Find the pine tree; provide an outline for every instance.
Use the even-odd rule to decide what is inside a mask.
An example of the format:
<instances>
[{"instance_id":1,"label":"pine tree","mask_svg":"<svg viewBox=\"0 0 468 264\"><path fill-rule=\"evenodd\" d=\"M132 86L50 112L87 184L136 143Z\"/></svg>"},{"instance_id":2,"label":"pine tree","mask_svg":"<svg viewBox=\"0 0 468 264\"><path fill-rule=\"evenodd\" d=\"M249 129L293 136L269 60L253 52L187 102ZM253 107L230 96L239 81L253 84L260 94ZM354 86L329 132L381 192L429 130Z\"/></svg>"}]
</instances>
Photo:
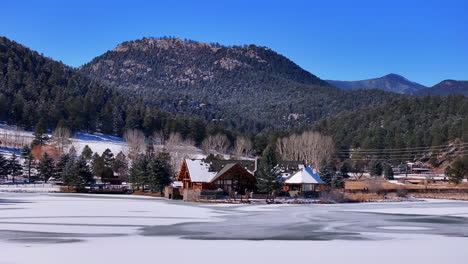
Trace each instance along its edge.
<instances>
[{"instance_id":1,"label":"pine tree","mask_svg":"<svg viewBox=\"0 0 468 264\"><path fill-rule=\"evenodd\" d=\"M390 164L385 164L384 169L384 177L388 180L394 180L394 174L393 169Z\"/></svg>"},{"instance_id":2,"label":"pine tree","mask_svg":"<svg viewBox=\"0 0 468 264\"><path fill-rule=\"evenodd\" d=\"M32 155L31 148L27 145L23 147L21 153L21 158L24 159L24 168L27 174L28 178L28 182L31 182L32 176L32 172L35 167L34 160L33 156Z\"/></svg>"},{"instance_id":3,"label":"pine tree","mask_svg":"<svg viewBox=\"0 0 468 264\"><path fill-rule=\"evenodd\" d=\"M142 191L144 191L145 187L145 186L148 182L149 168L149 160L147 155L143 155L141 154L136 157L136 158L133 163L130 171L130 175L129 179L132 184L138 188L141 187Z\"/></svg>"},{"instance_id":4,"label":"pine tree","mask_svg":"<svg viewBox=\"0 0 468 264\"><path fill-rule=\"evenodd\" d=\"M341 173L336 173L333 177L330 183L330 185L332 188L336 188L340 189L345 187L345 183Z\"/></svg>"},{"instance_id":5,"label":"pine tree","mask_svg":"<svg viewBox=\"0 0 468 264\"><path fill-rule=\"evenodd\" d=\"M383 171L383 167L381 162L379 161L374 161L372 162L371 162L369 166L370 166L370 172L371 176L378 177L378 176L382 176Z\"/></svg>"},{"instance_id":6,"label":"pine tree","mask_svg":"<svg viewBox=\"0 0 468 264\"><path fill-rule=\"evenodd\" d=\"M118 153L114 161L112 168L115 173L117 173L119 178L123 181L127 181L128 173L128 161L124 153L122 151Z\"/></svg>"},{"instance_id":7,"label":"pine tree","mask_svg":"<svg viewBox=\"0 0 468 264\"><path fill-rule=\"evenodd\" d=\"M71 161L68 163L67 169L68 167L68 173L65 173L64 183L65 185L79 188L83 188L83 187L92 183L93 183L93 175L87 163L84 159L79 159L79 160L75 162ZM72 164L71 166L69 165Z\"/></svg>"},{"instance_id":8,"label":"pine tree","mask_svg":"<svg viewBox=\"0 0 468 264\"><path fill-rule=\"evenodd\" d=\"M8 174L12 176L12 181L15 182L15 177L22 175L22 167L20 163L16 154L14 152L12 156L9 160L8 163Z\"/></svg>"},{"instance_id":9,"label":"pine tree","mask_svg":"<svg viewBox=\"0 0 468 264\"><path fill-rule=\"evenodd\" d=\"M104 159L96 153L95 153L92 158L91 164L92 172L96 177L103 178L105 168ZM80 160L85 160L81 158L80 158Z\"/></svg>"},{"instance_id":10,"label":"pine tree","mask_svg":"<svg viewBox=\"0 0 468 264\"><path fill-rule=\"evenodd\" d=\"M336 168L334 163L332 162L327 162L325 166L320 170L319 175L323 182L324 181L328 186L332 186L333 179L336 177Z\"/></svg>"},{"instance_id":11,"label":"pine tree","mask_svg":"<svg viewBox=\"0 0 468 264\"><path fill-rule=\"evenodd\" d=\"M346 162L344 162L340 168L340 173L342 178L345 179L349 178L349 174L348 173L350 172L351 168L350 164Z\"/></svg>"},{"instance_id":12,"label":"pine tree","mask_svg":"<svg viewBox=\"0 0 468 264\"><path fill-rule=\"evenodd\" d=\"M75 160L70 158L71 159L67 161L63 167L63 168L60 173L64 185L74 187L79 186L81 182L79 176L75 171Z\"/></svg>"},{"instance_id":13,"label":"pine tree","mask_svg":"<svg viewBox=\"0 0 468 264\"><path fill-rule=\"evenodd\" d=\"M150 158L148 165L148 185L151 192L163 192L164 188L172 183L172 171L170 163L170 157L169 153L162 152L155 157Z\"/></svg>"},{"instance_id":14,"label":"pine tree","mask_svg":"<svg viewBox=\"0 0 468 264\"><path fill-rule=\"evenodd\" d=\"M258 189L262 192L266 192L268 195L267 200L270 199L274 201L275 196L275 192L279 190L282 187L283 181L281 177L281 173L277 165L278 164L275 150L274 146L270 145L264 150L262 158L259 163L258 169L256 173L257 185Z\"/></svg>"},{"instance_id":15,"label":"pine tree","mask_svg":"<svg viewBox=\"0 0 468 264\"><path fill-rule=\"evenodd\" d=\"M85 160L79 159L75 164L74 169L74 173L76 173L81 181L81 184L86 185L93 183L93 176L91 171Z\"/></svg>"},{"instance_id":16,"label":"pine tree","mask_svg":"<svg viewBox=\"0 0 468 264\"><path fill-rule=\"evenodd\" d=\"M48 179L54 176L55 172L55 165L53 159L46 153L44 153L43 157L40 161L37 168L38 172L38 178L42 180L47 183Z\"/></svg>"},{"instance_id":17,"label":"pine tree","mask_svg":"<svg viewBox=\"0 0 468 264\"><path fill-rule=\"evenodd\" d=\"M91 159L93 155L93 152L91 148L87 145L86 144L82 151L80 158L85 160L89 162Z\"/></svg>"},{"instance_id":18,"label":"pine tree","mask_svg":"<svg viewBox=\"0 0 468 264\"><path fill-rule=\"evenodd\" d=\"M45 143L49 138L46 134L47 130L43 119L40 119L37 124L36 123L35 129L33 134L35 139L34 138L33 144L36 145L44 145Z\"/></svg>"},{"instance_id":19,"label":"pine tree","mask_svg":"<svg viewBox=\"0 0 468 264\"><path fill-rule=\"evenodd\" d=\"M458 157L451 165L451 166L447 167L446 171L446 175L449 177L449 181L453 183L458 184L462 182L464 178L468 178L468 156Z\"/></svg>"},{"instance_id":20,"label":"pine tree","mask_svg":"<svg viewBox=\"0 0 468 264\"><path fill-rule=\"evenodd\" d=\"M115 159L113 154L110 149L106 149L103 153L101 157L103 160L104 166L108 168L111 168L113 164Z\"/></svg>"},{"instance_id":21,"label":"pine tree","mask_svg":"<svg viewBox=\"0 0 468 264\"><path fill-rule=\"evenodd\" d=\"M62 181L63 183L65 176L65 175L67 172L67 166L72 159L71 158L69 154L64 154L60 156L59 160L56 164L55 169L55 178Z\"/></svg>"},{"instance_id":22,"label":"pine tree","mask_svg":"<svg viewBox=\"0 0 468 264\"><path fill-rule=\"evenodd\" d=\"M321 170L320 169L319 175L322 181L323 181L329 186L333 185L332 184L332 182L335 176L336 172L329 168L326 167Z\"/></svg>"},{"instance_id":23,"label":"pine tree","mask_svg":"<svg viewBox=\"0 0 468 264\"><path fill-rule=\"evenodd\" d=\"M72 145L69 150L68 153L69 157L74 160L75 160L77 156L77 152L74 146Z\"/></svg>"},{"instance_id":24,"label":"pine tree","mask_svg":"<svg viewBox=\"0 0 468 264\"><path fill-rule=\"evenodd\" d=\"M8 175L8 161L1 153L0 156L0 178L2 178L6 179Z\"/></svg>"}]
</instances>

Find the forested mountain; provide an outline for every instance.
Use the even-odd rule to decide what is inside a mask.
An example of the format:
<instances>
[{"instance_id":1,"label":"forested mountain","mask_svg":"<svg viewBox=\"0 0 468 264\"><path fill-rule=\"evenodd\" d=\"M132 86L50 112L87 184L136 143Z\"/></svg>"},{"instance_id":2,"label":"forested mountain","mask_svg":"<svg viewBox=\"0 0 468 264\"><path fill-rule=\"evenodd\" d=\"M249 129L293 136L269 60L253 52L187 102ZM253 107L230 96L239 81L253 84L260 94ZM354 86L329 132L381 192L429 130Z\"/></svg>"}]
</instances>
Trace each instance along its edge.
<instances>
[{"instance_id":1,"label":"forested mountain","mask_svg":"<svg viewBox=\"0 0 468 264\"><path fill-rule=\"evenodd\" d=\"M467 81L445 80L441 82L432 87L420 90L415 94L421 96L430 95L440 95L461 94L467 96L468 96L468 81Z\"/></svg>"},{"instance_id":2,"label":"forested mountain","mask_svg":"<svg viewBox=\"0 0 468 264\"><path fill-rule=\"evenodd\" d=\"M410 81L402 76L395 74L389 74L382 77L378 78L356 81L343 81L327 80L327 82L336 87L346 90L369 89L376 89L398 93L403 94L408 94L412 95L418 92L419 90L428 88L424 86L415 82Z\"/></svg>"},{"instance_id":3,"label":"forested mountain","mask_svg":"<svg viewBox=\"0 0 468 264\"><path fill-rule=\"evenodd\" d=\"M157 107L146 104L140 97L122 90L115 89L94 80L59 62L54 61L2 36L0 42L0 121L20 126L26 129L32 129L41 118L49 129L53 129L62 118L73 131L99 131L107 134L122 135L123 130L130 128L143 129L148 135L155 131L163 131L167 134L174 132L180 132L185 137L190 137L199 143L205 135L205 125L202 121L184 117L174 117ZM182 101L179 105L174 106L173 102L167 103L175 108L180 107L191 108Z\"/></svg>"},{"instance_id":4,"label":"forested mountain","mask_svg":"<svg viewBox=\"0 0 468 264\"><path fill-rule=\"evenodd\" d=\"M412 97L389 104L372 107L364 110L348 113L335 117L322 120L314 126L315 130L327 135L332 135L339 147L343 149L354 148L374 149L418 147L443 145L454 139L462 139L468 143L468 97L457 95L452 95L445 97Z\"/></svg>"},{"instance_id":5,"label":"forested mountain","mask_svg":"<svg viewBox=\"0 0 468 264\"><path fill-rule=\"evenodd\" d=\"M232 127L245 131L259 131L271 127L287 127L296 126L347 111L353 110L402 98L402 96L381 91L345 91L332 87L327 83L301 68L288 59L267 48L253 45L228 47L217 44L209 44L174 38L145 38L123 43L79 68L81 72L126 90L144 95L147 101L170 111L166 105L160 104L160 98L183 98L203 109L207 104L217 111L207 110L202 113L205 120L224 119Z\"/></svg>"}]
</instances>

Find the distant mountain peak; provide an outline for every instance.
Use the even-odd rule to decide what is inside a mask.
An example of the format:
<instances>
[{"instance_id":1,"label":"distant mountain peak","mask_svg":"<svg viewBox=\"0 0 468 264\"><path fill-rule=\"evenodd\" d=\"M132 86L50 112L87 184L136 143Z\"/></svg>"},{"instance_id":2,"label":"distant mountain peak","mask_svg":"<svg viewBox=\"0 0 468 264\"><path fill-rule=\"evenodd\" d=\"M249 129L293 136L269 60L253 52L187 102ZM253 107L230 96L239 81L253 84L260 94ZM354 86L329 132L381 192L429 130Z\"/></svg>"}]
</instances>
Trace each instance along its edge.
<instances>
[{"instance_id":1,"label":"distant mountain peak","mask_svg":"<svg viewBox=\"0 0 468 264\"><path fill-rule=\"evenodd\" d=\"M338 88L346 90L369 89L376 89L399 93L404 94L415 94L419 90L427 88L421 84L411 81L404 77L398 74L391 73L381 77L357 81L343 81L327 80L330 84Z\"/></svg>"},{"instance_id":2,"label":"distant mountain peak","mask_svg":"<svg viewBox=\"0 0 468 264\"><path fill-rule=\"evenodd\" d=\"M397 80L405 81L409 81L408 79L401 75L393 73L389 73L391 74L388 74L380 78L394 79Z\"/></svg>"},{"instance_id":3,"label":"distant mountain peak","mask_svg":"<svg viewBox=\"0 0 468 264\"><path fill-rule=\"evenodd\" d=\"M437 84L432 87L431 87L418 91L417 95L423 96L428 95L442 95L440 96L455 94L459 94L463 95L468 96L468 81L461 81L457 80L447 79L448 80L444 80Z\"/></svg>"}]
</instances>

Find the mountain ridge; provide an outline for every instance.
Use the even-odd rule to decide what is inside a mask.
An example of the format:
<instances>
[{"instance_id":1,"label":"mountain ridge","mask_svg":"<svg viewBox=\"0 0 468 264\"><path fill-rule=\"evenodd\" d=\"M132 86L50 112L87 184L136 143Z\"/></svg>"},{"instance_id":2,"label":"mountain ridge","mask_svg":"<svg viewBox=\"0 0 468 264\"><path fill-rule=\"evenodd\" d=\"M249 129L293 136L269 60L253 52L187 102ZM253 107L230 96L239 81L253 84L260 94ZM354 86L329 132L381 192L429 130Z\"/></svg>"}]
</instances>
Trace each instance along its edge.
<instances>
[{"instance_id":1,"label":"mountain ridge","mask_svg":"<svg viewBox=\"0 0 468 264\"><path fill-rule=\"evenodd\" d=\"M356 81L347 81L325 80L330 84L338 88L346 90L369 89L376 89L388 91L403 94L408 94L413 95L417 93L417 91L427 88L427 87L418 83L411 81L404 77L397 74L391 73L384 76L376 78L362 80Z\"/></svg>"},{"instance_id":2,"label":"mountain ridge","mask_svg":"<svg viewBox=\"0 0 468 264\"><path fill-rule=\"evenodd\" d=\"M468 96L468 81L454 80L448 79L442 81L434 86L419 90L416 94L416 95L420 96L435 95L439 95L444 96L454 94L459 94L463 95Z\"/></svg>"},{"instance_id":3,"label":"mountain ridge","mask_svg":"<svg viewBox=\"0 0 468 264\"><path fill-rule=\"evenodd\" d=\"M331 86L325 81L300 67L286 57L268 48L254 45L234 46L224 46L174 38L144 38L137 40L123 42L107 52L95 58L90 62L79 67L79 71L91 77L106 81L112 85L139 93L144 93L146 97L158 101L152 94L161 93L171 96L180 96L209 103L225 113L222 118L232 120L231 124L238 125L244 130L260 131L268 127L287 127L296 126L315 121L323 117L337 114L343 111L353 110L375 104L385 103L401 97L395 94L379 91L345 91ZM253 111L255 115L245 115ZM208 113L205 119L211 118Z\"/></svg>"}]
</instances>

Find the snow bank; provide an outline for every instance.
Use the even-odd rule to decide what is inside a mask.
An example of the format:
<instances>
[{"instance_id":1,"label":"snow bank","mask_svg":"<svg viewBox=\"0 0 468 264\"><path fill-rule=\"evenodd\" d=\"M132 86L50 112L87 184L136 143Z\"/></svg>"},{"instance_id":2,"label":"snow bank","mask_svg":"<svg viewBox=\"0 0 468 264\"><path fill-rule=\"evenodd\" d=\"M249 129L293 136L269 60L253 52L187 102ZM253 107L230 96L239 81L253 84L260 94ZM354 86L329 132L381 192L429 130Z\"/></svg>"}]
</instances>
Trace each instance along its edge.
<instances>
[{"instance_id":1,"label":"snow bank","mask_svg":"<svg viewBox=\"0 0 468 264\"><path fill-rule=\"evenodd\" d=\"M23 192L40 193L59 192L60 190L60 186L55 185L51 184L4 184L0 185L0 192Z\"/></svg>"}]
</instances>

